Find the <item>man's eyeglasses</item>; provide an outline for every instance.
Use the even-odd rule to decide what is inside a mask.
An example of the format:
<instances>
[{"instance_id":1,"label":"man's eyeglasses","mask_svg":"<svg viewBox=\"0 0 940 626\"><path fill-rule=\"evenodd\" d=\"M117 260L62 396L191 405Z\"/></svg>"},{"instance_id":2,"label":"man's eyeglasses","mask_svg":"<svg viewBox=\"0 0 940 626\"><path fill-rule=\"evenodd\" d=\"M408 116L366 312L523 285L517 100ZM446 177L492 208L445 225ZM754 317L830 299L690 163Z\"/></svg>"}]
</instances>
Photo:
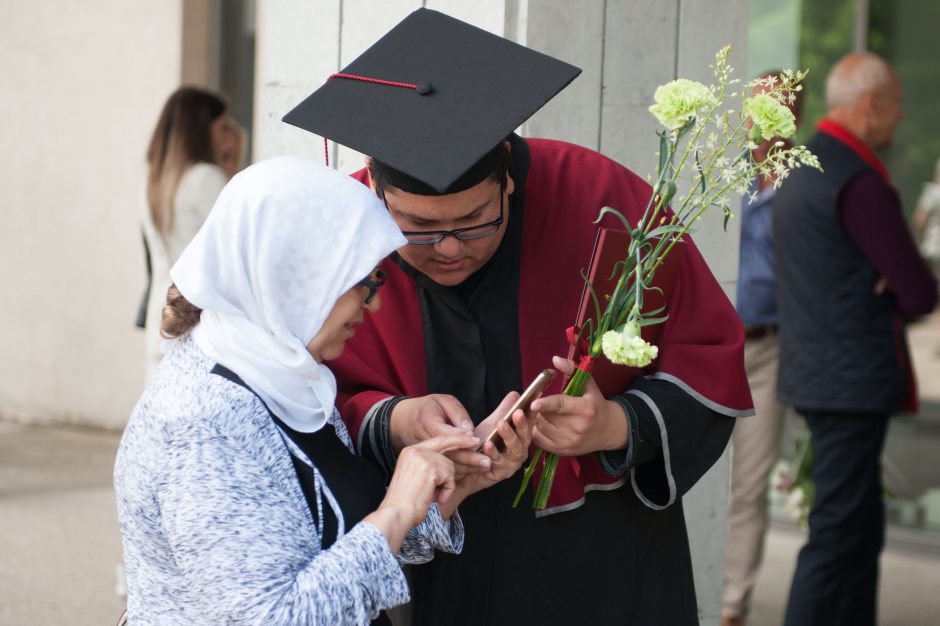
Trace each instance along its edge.
<instances>
[{"instance_id":1,"label":"man's eyeglasses","mask_svg":"<svg viewBox=\"0 0 940 626\"><path fill-rule=\"evenodd\" d=\"M503 222L504 194L501 186L500 195L499 216L493 221L478 225L460 228L449 231L442 230L434 231L401 231L410 245L430 245L438 243L448 236L464 241L474 240L484 238L495 234ZM382 193L382 198L388 208L387 201Z\"/></svg>"},{"instance_id":2,"label":"man's eyeglasses","mask_svg":"<svg viewBox=\"0 0 940 626\"><path fill-rule=\"evenodd\" d=\"M364 300L364 304L367 305L371 304L377 293L380 287L386 283L387 277L383 271L379 270L375 270L372 274L357 283L358 286L362 286L368 288L368 294Z\"/></svg>"}]
</instances>

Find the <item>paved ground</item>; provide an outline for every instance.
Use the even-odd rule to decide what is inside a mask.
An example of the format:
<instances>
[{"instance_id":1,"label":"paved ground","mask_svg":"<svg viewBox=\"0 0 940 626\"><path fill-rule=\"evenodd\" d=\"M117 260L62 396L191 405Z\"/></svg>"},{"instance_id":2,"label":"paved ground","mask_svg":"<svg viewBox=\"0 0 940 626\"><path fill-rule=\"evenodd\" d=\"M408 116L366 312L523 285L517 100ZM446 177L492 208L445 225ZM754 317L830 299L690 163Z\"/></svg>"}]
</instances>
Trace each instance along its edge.
<instances>
[{"instance_id":1,"label":"paved ground","mask_svg":"<svg viewBox=\"0 0 940 626\"><path fill-rule=\"evenodd\" d=\"M115 568L121 559L121 547L110 471L119 439L116 433L89 430L29 427L0 422L0 626L55 625L61 624L97 626L114 624L123 607L123 600L115 594Z\"/></svg>"},{"instance_id":2,"label":"paved ground","mask_svg":"<svg viewBox=\"0 0 940 626\"><path fill-rule=\"evenodd\" d=\"M96 626L113 624L124 605L115 592L115 566L120 562L121 550L110 472L120 435L91 429L30 427L0 421L0 626L55 625ZM927 538L893 529L883 560L879 623L883 626L929 626L940 624L940 550L936 534ZM756 592L751 626L778 626L781 622L790 580L802 536L790 526L778 523L768 536L765 564ZM940 324L915 330L913 346L920 370L923 396L940 407ZM939 485L935 452L940 435L930 428L918 431L917 437L932 437L933 445L915 449L913 460L908 446L898 452L899 459L914 466L935 467L932 485Z\"/></svg>"},{"instance_id":3,"label":"paved ground","mask_svg":"<svg viewBox=\"0 0 940 626\"><path fill-rule=\"evenodd\" d=\"M917 554L908 548L903 549L890 543L882 557L881 582L879 602L879 626L936 626L940 620L940 557L933 551L926 555ZM802 533L776 526L769 532L764 563L755 593L750 626L781 626L791 578L795 567L797 553L804 540Z\"/></svg>"}]
</instances>

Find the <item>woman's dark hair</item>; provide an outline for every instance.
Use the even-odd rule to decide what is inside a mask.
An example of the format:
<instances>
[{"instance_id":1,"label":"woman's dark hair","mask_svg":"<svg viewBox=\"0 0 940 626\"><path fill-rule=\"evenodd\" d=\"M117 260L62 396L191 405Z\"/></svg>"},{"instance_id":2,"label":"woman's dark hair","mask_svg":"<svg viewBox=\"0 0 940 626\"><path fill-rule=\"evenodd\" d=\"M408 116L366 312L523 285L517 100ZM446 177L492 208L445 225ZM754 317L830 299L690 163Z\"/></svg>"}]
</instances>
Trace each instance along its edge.
<instances>
[{"instance_id":1,"label":"woman's dark hair","mask_svg":"<svg viewBox=\"0 0 940 626\"><path fill-rule=\"evenodd\" d=\"M173 283L168 289L166 304L163 309L160 330L162 336L167 339L173 339L181 337L188 333L200 320L202 310L187 300Z\"/></svg>"},{"instance_id":2,"label":"woman's dark hair","mask_svg":"<svg viewBox=\"0 0 940 626\"><path fill-rule=\"evenodd\" d=\"M146 156L148 164L147 196L152 220L158 232L164 237L172 230L173 214L173 199L183 173L190 165L200 162L218 163L218 156L214 152L210 134L210 124L228 111L228 105L222 97L210 91L195 87L181 87L172 94L164 105L150 141Z\"/></svg>"},{"instance_id":3,"label":"woman's dark hair","mask_svg":"<svg viewBox=\"0 0 940 626\"><path fill-rule=\"evenodd\" d=\"M487 179L491 179L500 183L501 187L505 188L507 181L510 163L510 150L508 141L502 141L481 158L466 172L446 189L442 192L417 179L373 158L369 167L370 178L374 183L377 195L383 199L387 187L396 188L407 193L422 195L445 195L459 192L474 186Z\"/></svg>"}]
</instances>

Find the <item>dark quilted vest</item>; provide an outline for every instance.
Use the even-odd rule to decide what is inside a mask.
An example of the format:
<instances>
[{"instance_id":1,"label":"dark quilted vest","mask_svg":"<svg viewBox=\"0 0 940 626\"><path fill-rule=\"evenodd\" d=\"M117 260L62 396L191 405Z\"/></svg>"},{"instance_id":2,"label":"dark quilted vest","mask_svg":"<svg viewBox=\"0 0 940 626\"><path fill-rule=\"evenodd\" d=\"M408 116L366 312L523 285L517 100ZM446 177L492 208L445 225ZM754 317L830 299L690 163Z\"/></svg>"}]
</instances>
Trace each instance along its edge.
<instances>
[{"instance_id":1,"label":"dark quilted vest","mask_svg":"<svg viewBox=\"0 0 940 626\"><path fill-rule=\"evenodd\" d=\"M780 363L778 389L780 399L798 408L882 412L893 412L902 407L907 395L907 360L905 344L892 296L873 293L879 274L841 227L837 206L838 194L853 177L872 168L842 143L829 135L818 133L806 146L819 157L824 173L810 168L798 169L785 181L774 200L774 232L780 318Z\"/></svg>"}]
</instances>

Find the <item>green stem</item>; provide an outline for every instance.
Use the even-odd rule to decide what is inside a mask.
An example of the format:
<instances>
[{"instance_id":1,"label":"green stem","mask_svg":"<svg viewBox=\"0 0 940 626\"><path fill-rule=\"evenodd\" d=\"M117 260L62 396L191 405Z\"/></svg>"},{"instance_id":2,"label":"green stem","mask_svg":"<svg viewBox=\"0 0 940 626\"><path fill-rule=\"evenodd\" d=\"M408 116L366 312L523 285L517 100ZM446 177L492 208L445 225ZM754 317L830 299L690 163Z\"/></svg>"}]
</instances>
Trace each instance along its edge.
<instances>
[{"instance_id":1,"label":"green stem","mask_svg":"<svg viewBox=\"0 0 940 626\"><path fill-rule=\"evenodd\" d=\"M540 459L542 460L542 472L533 499L533 509L538 510L544 509L549 498L559 459L558 454L546 452L543 459L543 449L538 447L525 471L522 481L513 502L513 509L517 506L528 486ZM579 397L583 395L591 376L590 373L577 368L565 387L563 394L574 397ZM599 347L596 352L592 349L591 356L596 357L600 351Z\"/></svg>"},{"instance_id":2,"label":"green stem","mask_svg":"<svg viewBox=\"0 0 940 626\"><path fill-rule=\"evenodd\" d=\"M538 448L532 458L529 464L524 471L522 482L511 507L516 508L522 497L530 481L538 462L542 455L544 449Z\"/></svg>"},{"instance_id":3,"label":"green stem","mask_svg":"<svg viewBox=\"0 0 940 626\"><path fill-rule=\"evenodd\" d=\"M543 466L543 471L539 481L533 503L533 509L538 510L542 510L546 508L553 483L559 459L558 455L550 452L546 457Z\"/></svg>"}]
</instances>

